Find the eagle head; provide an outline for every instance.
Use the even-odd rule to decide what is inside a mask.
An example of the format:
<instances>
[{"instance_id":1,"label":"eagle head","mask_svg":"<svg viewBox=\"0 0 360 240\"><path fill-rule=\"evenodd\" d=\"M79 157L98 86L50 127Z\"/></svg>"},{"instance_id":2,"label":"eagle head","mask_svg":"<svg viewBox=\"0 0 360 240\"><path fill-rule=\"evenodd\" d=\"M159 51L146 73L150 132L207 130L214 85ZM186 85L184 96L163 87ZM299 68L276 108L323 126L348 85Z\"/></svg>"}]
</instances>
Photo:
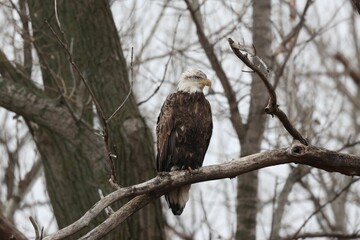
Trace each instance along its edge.
<instances>
[{"instance_id":1,"label":"eagle head","mask_svg":"<svg viewBox=\"0 0 360 240\"><path fill-rule=\"evenodd\" d=\"M191 69L193 70L188 70L181 75L178 85L178 91L193 93L196 92L202 92L203 88L206 86L211 87L211 82L207 77L205 73L204 74L201 70L195 69Z\"/></svg>"}]
</instances>

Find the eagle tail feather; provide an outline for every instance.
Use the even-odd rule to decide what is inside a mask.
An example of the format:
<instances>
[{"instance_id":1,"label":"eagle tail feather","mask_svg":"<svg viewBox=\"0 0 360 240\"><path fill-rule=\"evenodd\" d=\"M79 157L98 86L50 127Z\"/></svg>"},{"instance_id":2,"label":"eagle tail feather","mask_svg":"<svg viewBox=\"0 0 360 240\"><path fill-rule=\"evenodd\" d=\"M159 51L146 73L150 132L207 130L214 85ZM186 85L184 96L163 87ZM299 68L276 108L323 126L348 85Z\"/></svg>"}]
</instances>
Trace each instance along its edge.
<instances>
[{"instance_id":1,"label":"eagle tail feather","mask_svg":"<svg viewBox=\"0 0 360 240\"><path fill-rule=\"evenodd\" d=\"M166 200L168 204L169 208L171 208L174 215L181 215L182 212L185 207L187 200L188 202L189 197L190 185L186 185L181 187L180 187L173 190L166 195L165 196Z\"/></svg>"}]
</instances>

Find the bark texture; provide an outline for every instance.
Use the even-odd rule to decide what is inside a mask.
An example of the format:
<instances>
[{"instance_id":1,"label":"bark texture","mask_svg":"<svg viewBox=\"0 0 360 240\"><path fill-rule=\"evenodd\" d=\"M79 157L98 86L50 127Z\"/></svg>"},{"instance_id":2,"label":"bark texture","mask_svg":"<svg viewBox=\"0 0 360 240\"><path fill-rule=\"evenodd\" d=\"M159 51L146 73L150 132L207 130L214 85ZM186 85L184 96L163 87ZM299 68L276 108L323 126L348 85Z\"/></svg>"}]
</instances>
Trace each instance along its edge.
<instances>
[{"instance_id":1,"label":"bark texture","mask_svg":"<svg viewBox=\"0 0 360 240\"><path fill-rule=\"evenodd\" d=\"M44 91L33 91L22 82L17 80L18 75L10 71L8 75L15 82L2 82L6 87L19 97L22 93L26 92L24 101L32 101L34 106L25 105L7 98L8 109L23 115L26 119L34 122L30 126L43 162L47 187L58 225L62 228L76 221L100 198L98 189L107 194L112 190L108 182L109 176L109 166L106 162L108 158L104 140L91 129L96 118L93 109L93 104L79 76L70 63L65 50L58 44L58 40L45 21L47 21L72 54L73 60L89 83L94 94L104 112L106 118L124 101L130 87L126 63L108 1L56 1L56 12L53 1L28 1L28 3L33 32L34 45L40 60ZM152 137L138 109L132 94L119 114L111 120L109 129L112 152L117 155L115 166L119 184L125 186L145 181L155 175L155 163ZM160 202L156 201L138 213L124 224L108 235L109 239L119 238L124 239L161 239L163 235L163 222ZM89 224L87 231L105 219L105 214L101 215Z\"/></svg>"}]
</instances>

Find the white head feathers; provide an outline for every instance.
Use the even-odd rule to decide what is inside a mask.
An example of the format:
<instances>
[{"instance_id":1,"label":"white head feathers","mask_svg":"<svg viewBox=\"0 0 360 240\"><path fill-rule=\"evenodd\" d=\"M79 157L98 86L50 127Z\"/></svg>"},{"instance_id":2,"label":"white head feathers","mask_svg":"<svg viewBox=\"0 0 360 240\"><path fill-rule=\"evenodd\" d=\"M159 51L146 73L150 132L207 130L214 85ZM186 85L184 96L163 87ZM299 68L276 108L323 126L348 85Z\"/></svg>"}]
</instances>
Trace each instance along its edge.
<instances>
[{"instance_id":1,"label":"white head feathers","mask_svg":"<svg viewBox=\"0 0 360 240\"><path fill-rule=\"evenodd\" d=\"M202 92L203 88L206 86L211 87L211 81L207 78L206 74L201 71L201 70L196 69L192 69L184 72L181 76L178 85L178 91L189 92L189 93Z\"/></svg>"}]
</instances>

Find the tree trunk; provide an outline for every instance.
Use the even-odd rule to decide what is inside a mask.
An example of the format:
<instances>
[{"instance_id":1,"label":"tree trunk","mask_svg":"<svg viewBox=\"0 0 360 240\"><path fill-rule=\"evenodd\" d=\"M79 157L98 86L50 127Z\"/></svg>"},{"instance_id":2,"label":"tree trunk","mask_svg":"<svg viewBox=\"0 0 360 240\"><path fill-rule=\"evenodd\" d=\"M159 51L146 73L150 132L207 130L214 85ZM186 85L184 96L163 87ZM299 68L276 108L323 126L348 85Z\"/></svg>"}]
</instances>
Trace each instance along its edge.
<instances>
[{"instance_id":1,"label":"tree trunk","mask_svg":"<svg viewBox=\"0 0 360 240\"><path fill-rule=\"evenodd\" d=\"M256 240L256 219L258 208L258 171L254 171L238 177L237 210L237 224L236 239ZM244 139L241 143L241 157L260 152L261 148L261 144L265 127L266 117L264 110L267 100L267 91L263 83L256 74L253 74L253 78L251 88L251 95L250 110L248 119L246 135ZM272 37L271 32L271 22L270 18L271 14L271 1L267 0L257 0L253 2L253 43L256 49L257 55L263 59L269 67L270 66L269 61L271 49L271 41Z\"/></svg>"},{"instance_id":2,"label":"tree trunk","mask_svg":"<svg viewBox=\"0 0 360 240\"><path fill-rule=\"evenodd\" d=\"M108 1L82 1L57 1L57 13L55 13L54 1L29 1L29 8L32 22L34 43L40 61L46 96L53 98L58 104L65 105L72 109L74 120L82 123L86 121L90 127L97 118L93 112L93 106L79 76L70 63L65 49L60 46L45 20L54 28L60 38L67 46L72 55L74 61L88 82L106 117L110 116L125 99L130 87L126 63ZM112 191L108 182L110 170L106 163L108 158L104 141L98 141L98 146L90 148L83 141L77 144L71 143L50 130L42 127L32 131L43 161L47 187L59 228L65 227L79 218L100 198L98 190L106 194ZM153 144L153 139L138 109L132 93L120 112L111 120L109 132L111 145L117 156L114 161L118 182L121 186L126 186L144 181L156 175ZM111 239L160 239L164 236L163 231L163 221L160 202L156 201L145 208L107 236ZM107 216L103 215L97 221L103 220ZM91 223L87 231L97 223ZM59 29L58 23L60 23L62 33ZM97 138L102 138L93 134Z\"/></svg>"}]
</instances>

